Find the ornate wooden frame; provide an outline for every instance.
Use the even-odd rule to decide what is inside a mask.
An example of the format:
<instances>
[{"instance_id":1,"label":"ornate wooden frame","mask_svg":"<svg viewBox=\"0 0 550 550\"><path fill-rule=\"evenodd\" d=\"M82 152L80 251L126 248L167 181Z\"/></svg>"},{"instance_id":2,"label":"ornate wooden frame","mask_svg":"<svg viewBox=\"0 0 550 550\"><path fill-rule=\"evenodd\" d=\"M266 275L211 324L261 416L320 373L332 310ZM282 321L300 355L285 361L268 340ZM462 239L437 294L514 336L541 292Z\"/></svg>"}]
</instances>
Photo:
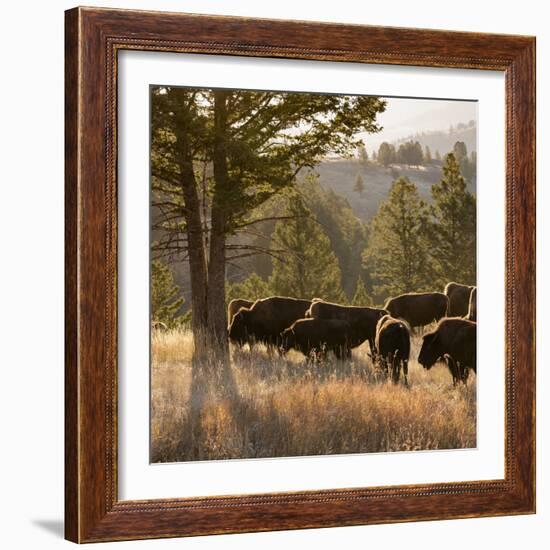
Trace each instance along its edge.
<instances>
[{"instance_id":1,"label":"ornate wooden frame","mask_svg":"<svg viewBox=\"0 0 550 550\"><path fill-rule=\"evenodd\" d=\"M211 534L533 513L535 509L535 37L441 31L88 8L76 8L66 12L66 271L66 421L66 538L76 542L85 542ZM469 482L237 496L184 498L172 500L119 501L117 495L117 308L116 296L117 226L116 124L117 116L117 52L122 49L157 50L172 52L272 57L504 71L506 86L506 405L505 479Z\"/></svg>"}]
</instances>

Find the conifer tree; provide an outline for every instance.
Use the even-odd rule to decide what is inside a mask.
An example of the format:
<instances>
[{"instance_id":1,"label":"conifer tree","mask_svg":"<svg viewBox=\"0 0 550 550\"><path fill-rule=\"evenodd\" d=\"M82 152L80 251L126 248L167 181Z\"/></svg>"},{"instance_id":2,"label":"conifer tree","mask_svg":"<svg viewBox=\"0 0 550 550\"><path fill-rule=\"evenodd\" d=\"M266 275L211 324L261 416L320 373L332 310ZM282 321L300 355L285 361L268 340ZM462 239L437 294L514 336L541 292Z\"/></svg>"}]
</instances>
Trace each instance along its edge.
<instances>
[{"instance_id":1,"label":"conifer tree","mask_svg":"<svg viewBox=\"0 0 550 550\"><path fill-rule=\"evenodd\" d=\"M360 143L358 133L373 133L381 130L375 119L385 108L385 102L377 97L282 92L154 86L151 90L151 153L150 158L154 228L157 238L153 249L161 254L182 254L188 262L193 316L194 358L206 357L213 348L226 367L228 357L225 280L228 265L247 251L231 240L233 236L250 230L265 220L254 217L259 207L286 190L295 189L300 171L313 168L327 154L339 156L349 155Z\"/></svg>"},{"instance_id":2,"label":"conifer tree","mask_svg":"<svg viewBox=\"0 0 550 550\"><path fill-rule=\"evenodd\" d=\"M183 296L179 296L180 291L179 286L174 283L173 275L169 266L159 260L154 260L151 264L151 320L153 323L157 322L164 323L167 327L172 328L179 325L183 320L185 316L177 315L184 302Z\"/></svg>"},{"instance_id":3,"label":"conifer tree","mask_svg":"<svg viewBox=\"0 0 550 550\"><path fill-rule=\"evenodd\" d=\"M227 303L234 299L238 298L253 301L267 297L272 294L268 282L263 279L257 273L253 272L246 279L241 282L235 283L226 283L226 297Z\"/></svg>"},{"instance_id":4,"label":"conifer tree","mask_svg":"<svg viewBox=\"0 0 550 550\"><path fill-rule=\"evenodd\" d=\"M453 147L453 154L455 158L455 159L460 165L460 162L468 156L466 144L465 143L461 141L456 141Z\"/></svg>"},{"instance_id":5,"label":"conifer tree","mask_svg":"<svg viewBox=\"0 0 550 550\"><path fill-rule=\"evenodd\" d=\"M380 145L378 152L378 162L385 167L389 166L391 164L396 162L396 153L394 145L384 142Z\"/></svg>"},{"instance_id":6,"label":"conifer tree","mask_svg":"<svg viewBox=\"0 0 550 550\"><path fill-rule=\"evenodd\" d=\"M458 281L464 284L475 285L476 277L476 199L466 188L466 182L460 171L460 167L453 153L449 153L445 158L443 169L443 176L440 182L433 185L432 190L433 204L431 208L432 220L430 224L430 244L438 276L441 284L445 284L450 281Z\"/></svg>"},{"instance_id":7,"label":"conifer tree","mask_svg":"<svg viewBox=\"0 0 550 550\"><path fill-rule=\"evenodd\" d=\"M363 281L361 277L358 277L357 281L356 290L354 296L352 300L352 305L357 306L372 306L373 304L371 297L367 294L366 288Z\"/></svg>"},{"instance_id":8,"label":"conifer tree","mask_svg":"<svg viewBox=\"0 0 550 550\"><path fill-rule=\"evenodd\" d=\"M358 148L358 154L359 160L362 166L365 167L368 165L369 157L368 158L368 153L364 145L365 144L360 144Z\"/></svg>"},{"instance_id":9,"label":"conifer tree","mask_svg":"<svg viewBox=\"0 0 550 550\"><path fill-rule=\"evenodd\" d=\"M406 164L410 166L414 165L417 166L423 163L424 157L421 145L418 141L414 142L411 140L401 144L397 152L397 161L402 164Z\"/></svg>"},{"instance_id":10,"label":"conifer tree","mask_svg":"<svg viewBox=\"0 0 550 550\"><path fill-rule=\"evenodd\" d=\"M431 285L432 280L426 230L428 221L427 205L420 199L417 186L406 177L401 177L393 182L388 199L380 205L378 211L371 223L369 244L363 255L363 266L371 273L374 290L381 300L406 292L427 290Z\"/></svg>"},{"instance_id":11,"label":"conifer tree","mask_svg":"<svg viewBox=\"0 0 550 550\"><path fill-rule=\"evenodd\" d=\"M337 258L331 247L329 239L300 198L295 198L289 206L289 214L293 219L277 222L274 233L272 237L273 247L285 250L284 260L275 260L272 274L269 280L269 285L274 294L306 299L311 299L316 297L332 301L344 301L344 296L341 285L341 273Z\"/></svg>"},{"instance_id":12,"label":"conifer tree","mask_svg":"<svg viewBox=\"0 0 550 550\"><path fill-rule=\"evenodd\" d=\"M360 173L358 173L354 184L353 190L361 196L365 189L364 181Z\"/></svg>"},{"instance_id":13,"label":"conifer tree","mask_svg":"<svg viewBox=\"0 0 550 550\"><path fill-rule=\"evenodd\" d=\"M347 298L351 300L355 291L357 279L361 272L361 253L367 245L366 229L362 222L357 218L347 199L330 189L324 189L320 184L317 177L313 176L308 178L299 185L299 191L316 220L329 239L331 247L337 257L342 275L342 288Z\"/></svg>"},{"instance_id":14,"label":"conifer tree","mask_svg":"<svg viewBox=\"0 0 550 550\"><path fill-rule=\"evenodd\" d=\"M425 149L424 156L425 163L431 163L432 161L432 157L430 147L426 145Z\"/></svg>"}]
</instances>

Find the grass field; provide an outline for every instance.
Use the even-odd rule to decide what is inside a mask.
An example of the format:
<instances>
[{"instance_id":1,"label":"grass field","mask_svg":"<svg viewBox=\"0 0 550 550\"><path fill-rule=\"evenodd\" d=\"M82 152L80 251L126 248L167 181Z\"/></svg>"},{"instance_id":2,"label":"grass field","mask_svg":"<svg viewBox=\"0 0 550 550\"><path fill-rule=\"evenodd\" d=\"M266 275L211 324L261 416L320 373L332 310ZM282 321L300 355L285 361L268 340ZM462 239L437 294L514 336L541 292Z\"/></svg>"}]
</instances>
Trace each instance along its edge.
<instances>
[{"instance_id":1,"label":"grass field","mask_svg":"<svg viewBox=\"0 0 550 550\"><path fill-rule=\"evenodd\" d=\"M419 336L413 337L408 388L401 383L397 386L379 376L371 364L367 343L354 350L352 362L338 362L334 358L321 365L308 365L299 352L291 352L284 358L269 355L261 345L251 351L232 348L230 379L193 392L192 362L193 340L190 332L154 331L152 339L151 461L155 462L291 456L467 448L476 447L476 379L472 373L467 385L453 388L450 375L444 365L438 365L426 372L416 361L421 341Z\"/></svg>"}]
</instances>

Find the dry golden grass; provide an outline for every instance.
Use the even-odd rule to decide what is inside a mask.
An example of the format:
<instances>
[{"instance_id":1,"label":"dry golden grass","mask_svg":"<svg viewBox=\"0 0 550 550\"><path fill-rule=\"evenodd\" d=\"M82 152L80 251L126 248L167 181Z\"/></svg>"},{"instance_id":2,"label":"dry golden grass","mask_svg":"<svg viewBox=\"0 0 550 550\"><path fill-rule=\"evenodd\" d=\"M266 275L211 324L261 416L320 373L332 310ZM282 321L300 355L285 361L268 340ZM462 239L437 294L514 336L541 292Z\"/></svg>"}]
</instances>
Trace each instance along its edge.
<instances>
[{"instance_id":1,"label":"dry golden grass","mask_svg":"<svg viewBox=\"0 0 550 550\"><path fill-rule=\"evenodd\" d=\"M426 371L414 361L409 362L409 388L382 380L372 367L366 343L355 351L351 362L330 361L321 365L307 365L302 355L292 351L287 357L269 356L261 345L252 351L232 349L231 384L206 389L204 397L191 399L192 371L192 336L187 332L155 332L152 339L152 450L152 462L354 453L469 448L476 446L476 399L475 376L471 376L468 385L453 388L450 375L443 364ZM413 339L412 357L417 358L420 341L418 336Z\"/></svg>"}]
</instances>

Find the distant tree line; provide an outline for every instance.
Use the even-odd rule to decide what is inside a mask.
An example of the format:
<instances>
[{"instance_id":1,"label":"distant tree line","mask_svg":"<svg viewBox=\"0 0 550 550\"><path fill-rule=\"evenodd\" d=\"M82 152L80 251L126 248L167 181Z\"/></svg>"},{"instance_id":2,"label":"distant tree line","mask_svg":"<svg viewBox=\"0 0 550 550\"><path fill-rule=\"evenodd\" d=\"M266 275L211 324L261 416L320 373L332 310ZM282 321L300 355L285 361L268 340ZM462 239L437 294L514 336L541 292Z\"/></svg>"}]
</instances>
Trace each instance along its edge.
<instances>
[{"instance_id":1,"label":"distant tree line","mask_svg":"<svg viewBox=\"0 0 550 550\"><path fill-rule=\"evenodd\" d=\"M427 146L423 149L420 142L410 140L400 144L397 149L393 144L386 142L382 142L379 147L377 154L373 152L371 162L387 167L396 164L401 164L409 166L431 165L434 161L441 162L441 155L438 149L436 150L433 157L431 149ZM471 181L476 169L476 152L474 151L468 156L466 144L461 141L457 141L454 146L452 152L459 163L462 173L466 180ZM361 165L368 163L368 153L360 149L358 155Z\"/></svg>"},{"instance_id":2,"label":"distant tree line","mask_svg":"<svg viewBox=\"0 0 550 550\"><path fill-rule=\"evenodd\" d=\"M399 170L397 165L417 166L442 165L441 153L436 149L434 157L429 146L423 149L418 141L414 142L410 140L401 144L397 150L393 144L383 141L378 150L378 154L373 151L370 158L363 144L358 147L357 158L362 169L370 165L381 165L390 170L391 176L395 181L399 176ZM460 167L461 173L467 183L475 183L477 156L475 150L468 155L466 144L458 140L454 145L452 151ZM364 172L360 169L356 175L352 190L362 197L367 189Z\"/></svg>"}]
</instances>

